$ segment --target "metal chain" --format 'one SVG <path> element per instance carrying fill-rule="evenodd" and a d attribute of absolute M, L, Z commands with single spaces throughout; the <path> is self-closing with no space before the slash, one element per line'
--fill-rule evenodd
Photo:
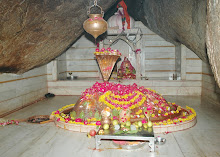
<path fill-rule="evenodd" d="M 94 0 L 94 6 L 97 6 L 97 0 Z"/>

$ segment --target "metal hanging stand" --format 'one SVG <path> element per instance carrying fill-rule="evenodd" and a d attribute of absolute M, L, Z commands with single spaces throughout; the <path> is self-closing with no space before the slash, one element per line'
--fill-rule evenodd
<path fill-rule="evenodd" d="M 100 8 L 101 9 L 101 13 L 103 17 L 104 15 L 104 10 L 103 12 L 102 7 L 97 4 L 97 0 L 94 0 L 94 4 L 89 8 L 89 11 L 87 11 L 87 15 L 89 15 L 91 11 L 91 8 L 96 7 Z"/>

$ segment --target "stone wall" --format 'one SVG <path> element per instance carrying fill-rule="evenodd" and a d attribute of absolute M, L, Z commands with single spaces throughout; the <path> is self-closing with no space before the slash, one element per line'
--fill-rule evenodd
<path fill-rule="evenodd" d="M 59 80 L 65 80 L 67 77 L 67 62 L 66 57 L 67 53 L 63 53 L 61 56 L 56 59 L 57 64 L 58 62 L 57 67 L 57 76 Z"/>
<path fill-rule="evenodd" d="M 201 95 L 202 87 L 202 63 L 201 59 L 190 50 L 182 45 L 176 47 L 172 44 L 166 41 L 158 35 L 151 31 L 139 21 L 135 21 L 135 26 L 141 29 L 143 35 L 141 41 L 141 68 L 142 80 L 126 80 L 122 81 L 123 84 L 136 83 L 153 89 L 164 95 Z M 69 72 L 73 72 L 73 76 L 78 76 L 78 80 L 68 81 L 48 81 L 48 91 L 58 95 L 80 95 L 85 89 L 90 87 L 96 81 L 101 81 L 100 76 L 99 69 L 94 57 L 93 51 L 94 53 L 96 46 L 93 42 L 89 40 L 83 35 L 72 47 L 65 52 L 66 56 L 66 61 L 58 58 L 58 67 L 64 64 L 60 61 L 67 63 L 67 67 L 66 74 L 68 75 Z M 110 47 L 114 49 L 118 49 L 122 54 L 121 58 L 128 57 L 134 67 L 136 67 L 135 62 L 136 62 L 134 53 L 128 45 L 123 41 L 120 40 L 115 44 Z M 178 74 L 177 80 L 172 80 L 173 74 Z M 120 67 L 120 61 L 117 66 Z M 53 75 L 48 77 L 52 78 Z M 88 78 L 86 79 L 80 79 L 82 78 Z"/>
<path fill-rule="evenodd" d="M 143 65 L 144 70 L 142 74 L 143 76 L 148 78 L 149 79 L 169 80 L 169 77 L 174 76 L 172 75 L 176 73 L 175 62 L 175 46 L 171 43 L 166 41 L 157 34 L 148 29 L 147 27 L 140 22 L 136 22 L 136 27 L 140 27 L 143 34 L 142 39 L 142 54 L 144 59 L 141 61 L 144 62 L 144 67 Z"/>
<path fill-rule="evenodd" d="M 202 79 L 202 60 L 193 52 L 185 46 L 183 45 L 181 45 L 181 76 L 182 80 L 196 80 L 201 81 Z"/>
<path fill-rule="evenodd" d="M 58 79 L 62 78 L 63 79 L 67 79 L 63 76 L 69 77 L 71 75 L 68 73 L 72 73 L 72 76 L 76 76 L 80 79 L 87 78 L 89 79 L 94 78 L 98 78 L 98 68 L 95 58 L 94 60 L 94 56 L 93 52 L 95 51 L 96 47 L 94 43 L 86 38 L 84 34 L 79 40 L 75 43 L 63 54 L 59 57 L 58 58 Z"/>
<path fill-rule="evenodd" d="M 25 73 L 21 75 L 11 74 L 1 74 L 0 77 L 0 117 L 4 114 L 9 112 L 13 110 L 21 108 L 38 100 L 42 99 L 47 92 L 48 91 L 47 86 L 47 71 L 46 66 L 42 66 L 42 67 L 37 68 Z"/>
<path fill-rule="evenodd" d="M 143 34 L 141 41 L 142 45 L 141 54 L 141 71 L 142 77 L 146 77 L 150 79 L 156 79 L 169 80 L 169 77 L 176 73 L 175 56 L 175 47 L 173 44 L 166 41 L 158 35 L 151 31 L 139 21 L 136 21 L 134 26 L 140 28 Z M 81 78 L 100 78 L 99 69 L 93 53 L 95 50 L 96 46 L 93 41 L 89 40 L 87 37 L 83 36 L 63 54 L 58 58 L 58 75 L 60 76 L 61 73 L 66 73 L 67 77 L 71 71 L 73 76 L 78 76 L 79 80 Z M 125 57 L 129 58 L 133 66 L 136 68 L 135 54 L 127 44 L 124 41 L 120 40 L 110 48 L 117 49 L 122 53 L 121 60 L 117 65 L 119 67 L 124 58 Z M 62 69 L 62 72 L 59 72 L 59 69 Z M 64 66 L 66 66 L 66 71 L 64 67 Z M 57 79 L 62 78 L 61 76 Z M 62 56 L 66 55 L 66 57 Z M 66 63 L 66 65 L 63 64 Z"/>

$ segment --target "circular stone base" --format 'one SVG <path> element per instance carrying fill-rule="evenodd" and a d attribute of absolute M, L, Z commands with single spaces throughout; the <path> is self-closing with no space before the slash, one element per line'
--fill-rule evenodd
<path fill-rule="evenodd" d="M 78 132 L 86 132 L 86 133 L 90 131 L 91 130 L 95 130 L 96 128 L 96 126 L 90 125 L 85 125 L 75 124 L 71 124 L 60 121 L 58 123 L 55 119 L 55 122 L 56 126 L 64 129 Z"/>
<path fill-rule="evenodd" d="M 192 120 L 187 121 L 175 124 L 164 125 L 160 125 L 154 126 L 153 125 L 154 133 L 166 133 L 178 131 L 184 130 L 192 127 L 196 124 L 197 121 L 195 116 Z"/>
<path fill-rule="evenodd" d="M 162 125 L 154 125 L 153 127 L 154 133 L 166 133 L 178 131 L 184 130 L 192 127 L 196 124 L 197 120 L 196 121 L 196 116 L 192 119 L 187 121 L 174 124 Z M 75 124 L 67 123 L 63 121 L 57 121 L 57 119 L 53 114 L 52 116 L 51 114 L 50 119 L 53 119 L 56 125 L 57 126 L 64 129 L 79 132 L 86 132 L 86 133 L 93 129 L 96 130 L 97 126 L 95 125 L 89 125 Z M 68 108 L 67 106 L 64 110 L 60 111 L 63 112 L 68 111 L 74 107 L 70 106 Z"/>
<path fill-rule="evenodd" d="M 197 122 L 196 117 L 192 119 L 192 120 L 175 124 L 163 125 L 161 125 L 153 126 L 154 133 L 166 133 L 178 131 L 184 130 L 189 128 L 193 127 L 196 123 Z M 96 128 L 96 126 L 90 125 L 71 124 L 60 121 L 58 123 L 55 119 L 55 122 L 56 126 L 57 126 L 64 129 L 73 131 L 82 132 L 88 132 L 93 129 L 95 130 Z"/>

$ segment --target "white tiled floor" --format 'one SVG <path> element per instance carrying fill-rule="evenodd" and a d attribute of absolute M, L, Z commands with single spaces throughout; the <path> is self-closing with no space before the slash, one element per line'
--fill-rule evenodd
<path fill-rule="evenodd" d="M 197 123 L 194 127 L 184 131 L 175 132 L 164 135 L 160 133 L 160 136 L 165 137 L 167 141 L 165 145 L 156 146 L 156 152 L 149 152 L 149 147 L 146 145 L 142 148 L 133 151 L 118 149 L 109 141 L 103 141 L 100 150 L 94 150 L 95 144 L 94 138 L 91 139 L 87 138 L 85 133 L 72 132 L 56 127 L 53 123 L 43 124 L 35 124 L 21 123 L 18 125 L 11 125 L 3 127 L 0 127 L 0 157 L 74 157 L 103 157 L 101 156 L 110 157 L 131 157 L 135 156 L 137 157 L 141 156 L 158 157 L 198 157 L 220 157 L 220 106 L 216 106 L 204 101 L 202 101 L 200 97 L 178 96 L 165 96 L 167 101 L 174 102 L 182 106 L 188 105 L 196 110 L 197 114 Z M 63 106 L 76 102 L 79 96 L 56 96 L 56 97 L 41 101 L 35 104 L 10 115 L 4 118 L 13 119 L 23 119 L 35 115 L 42 115 L 46 114 L 48 115 L 53 111 Z"/>

